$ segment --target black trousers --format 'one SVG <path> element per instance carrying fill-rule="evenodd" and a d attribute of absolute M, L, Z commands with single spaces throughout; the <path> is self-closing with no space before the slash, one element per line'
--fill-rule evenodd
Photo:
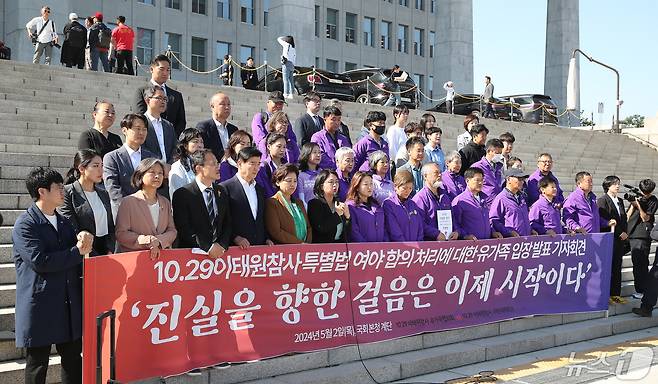
<path fill-rule="evenodd" d="M 648 273 L 644 294 L 644 295 L 641 301 L 641 307 L 651 311 L 656 304 L 658 297 L 658 265 L 654 264 L 650 271 Z"/>
<path fill-rule="evenodd" d="M 123 74 L 134 75 L 133 64 L 133 52 L 128 50 L 116 50 L 116 56 L 117 66 L 116 73 Z"/>
<path fill-rule="evenodd" d="M 621 296 L 621 279 L 622 273 L 621 273 L 623 257 L 624 253 L 624 242 L 620 241 L 619 239 L 615 239 L 613 245 L 612 266 L 611 271 L 611 275 L 610 296 Z"/>
<path fill-rule="evenodd" d="M 82 349 L 82 340 L 79 339 L 71 342 L 56 344 L 56 349 L 61 358 L 61 376 L 62 384 L 82 384 L 82 359 L 81 355 Z M 40 347 L 26 348 L 26 356 L 25 379 L 25 384 L 45 384 L 47 374 L 51 345 Z"/>
<path fill-rule="evenodd" d="M 85 62 L 85 48 L 69 47 L 69 54 L 70 62 L 66 63 L 66 67 L 70 68 L 76 65 L 78 69 L 83 69 Z"/>
<path fill-rule="evenodd" d="M 637 293 L 644 293 L 649 269 L 649 259 L 651 240 L 649 239 L 630 239 L 631 253 L 633 266 L 634 286 Z"/>

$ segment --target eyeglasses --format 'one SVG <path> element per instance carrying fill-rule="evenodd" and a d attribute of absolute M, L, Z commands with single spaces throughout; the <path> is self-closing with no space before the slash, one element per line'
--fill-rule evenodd
<path fill-rule="evenodd" d="M 48 9 L 44 10 L 44 13 L 50 13 L 50 11 L 51 10 Z"/>
<path fill-rule="evenodd" d="M 551 160 L 541 160 L 537 162 L 547 164 L 551 164 L 554 162 Z"/>
<path fill-rule="evenodd" d="M 164 96 L 154 96 L 149 98 L 154 99 L 160 101 L 164 101 L 164 102 L 168 101 L 168 97 Z"/>

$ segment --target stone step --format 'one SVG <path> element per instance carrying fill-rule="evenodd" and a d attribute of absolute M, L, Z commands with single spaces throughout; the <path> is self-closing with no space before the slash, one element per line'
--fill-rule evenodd
<path fill-rule="evenodd" d="M 12 253 L 13 249 L 12 244 L 0 244 L 0 263 L 13 263 L 13 255 Z"/>
<path fill-rule="evenodd" d="M 15 296 L 16 284 L 0 284 L 0 308 L 14 307 L 15 303 Z"/>
<path fill-rule="evenodd" d="M 12 226 L 14 225 L 16 220 L 24 211 L 25 210 L 10 210 L 0 209 L 0 213 L 2 214 L 3 220 L 2 226 Z"/>
<path fill-rule="evenodd" d="M 0 209 L 25 209 L 33 202 L 29 195 L 25 193 L 21 194 L 6 194 L 2 193 L 4 194 L 0 194 Z"/>
<path fill-rule="evenodd" d="M 16 284 L 16 277 L 15 266 L 13 262 L 11 263 L 0 263 L 0 284 Z"/>
<path fill-rule="evenodd" d="M 0 166 L 0 179 L 22 180 L 24 181 L 26 177 L 29 172 L 34 167 L 30 166 L 1 165 Z M 65 176 L 69 169 L 70 168 L 58 167 L 54 167 L 54 169 L 64 176 Z M 70 162 L 72 167 L 73 162 L 72 157 Z"/>

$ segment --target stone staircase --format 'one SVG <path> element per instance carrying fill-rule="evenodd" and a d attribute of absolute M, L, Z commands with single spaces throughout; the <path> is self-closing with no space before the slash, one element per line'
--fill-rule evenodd
<path fill-rule="evenodd" d="M 142 77 L 131 77 L 3 61 L 0 65 L 0 210 L 5 220 L 0 229 L 0 384 L 23 382 L 23 352 L 14 347 L 15 270 L 12 258 L 11 231 L 16 218 L 32 202 L 25 191 L 24 178 L 30 167 L 42 165 L 53 167 L 63 173 L 70 167 L 80 132 L 92 126 L 91 111 L 95 102 L 106 99 L 114 103 L 118 119 L 112 131 L 120 134 L 117 123 L 123 115 L 130 112 L 135 89 L 147 80 Z M 658 320 L 638 318 L 629 313 L 636 300 L 628 304 L 611 307 L 608 318 L 604 312 L 530 317 L 467 328 L 415 336 L 391 341 L 288 356 L 247 364 L 238 364 L 222 370 L 212 369 L 203 370 L 201 375 L 170 378 L 166 382 L 197 383 L 372 383 L 371 378 L 359 360 L 363 358 L 365 365 L 378 382 L 390 382 L 473 363 L 490 361 L 499 358 L 657 326 Z M 575 173 L 585 169 L 594 175 L 596 193 L 601 193 L 601 179 L 615 173 L 624 183 L 633 184 L 646 177 L 651 177 L 658 168 L 658 155 L 656 151 L 626 137 L 613 134 L 483 119 L 494 137 L 508 130 L 516 136 L 514 154 L 523 160 L 528 171 L 534 169 L 536 156 L 542 152 L 550 152 L 555 159 L 554 172 L 567 192 L 573 190 Z M 184 94 L 188 127 L 209 117 L 208 98 L 218 90 L 230 95 L 233 107 L 231 121 L 239 127 L 250 131 L 251 116 L 265 107 L 266 97 L 264 93 L 236 88 L 173 81 L 169 84 Z M 368 110 L 384 110 L 392 124 L 392 108 L 345 103 L 342 120 L 352 129 L 353 140 L 357 135 Z M 462 117 L 434 113 L 438 124 L 443 130 L 443 148 L 446 153 L 455 149 L 456 137 L 463 132 Z M 622 294 L 628 297 L 633 291 L 631 261 L 628 254 L 624 259 Z M 285 108 L 292 120 L 304 112 L 304 105 L 297 95 Z M 59 369 L 49 369 L 48 382 L 59 382 Z M 418 121 L 424 111 L 411 111 L 410 120 Z M 53 365 L 58 365 L 59 357 L 52 356 Z"/>

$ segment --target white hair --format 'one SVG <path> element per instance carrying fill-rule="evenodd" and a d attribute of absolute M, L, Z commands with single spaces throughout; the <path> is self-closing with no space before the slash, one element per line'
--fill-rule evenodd
<path fill-rule="evenodd" d="M 342 161 L 343 157 L 348 154 L 350 154 L 354 155 L 355 153 L 353 149 L 348 147 L 341 147 L 336 151 L 335 155 L 335 159 L 337 163 Z"/>

